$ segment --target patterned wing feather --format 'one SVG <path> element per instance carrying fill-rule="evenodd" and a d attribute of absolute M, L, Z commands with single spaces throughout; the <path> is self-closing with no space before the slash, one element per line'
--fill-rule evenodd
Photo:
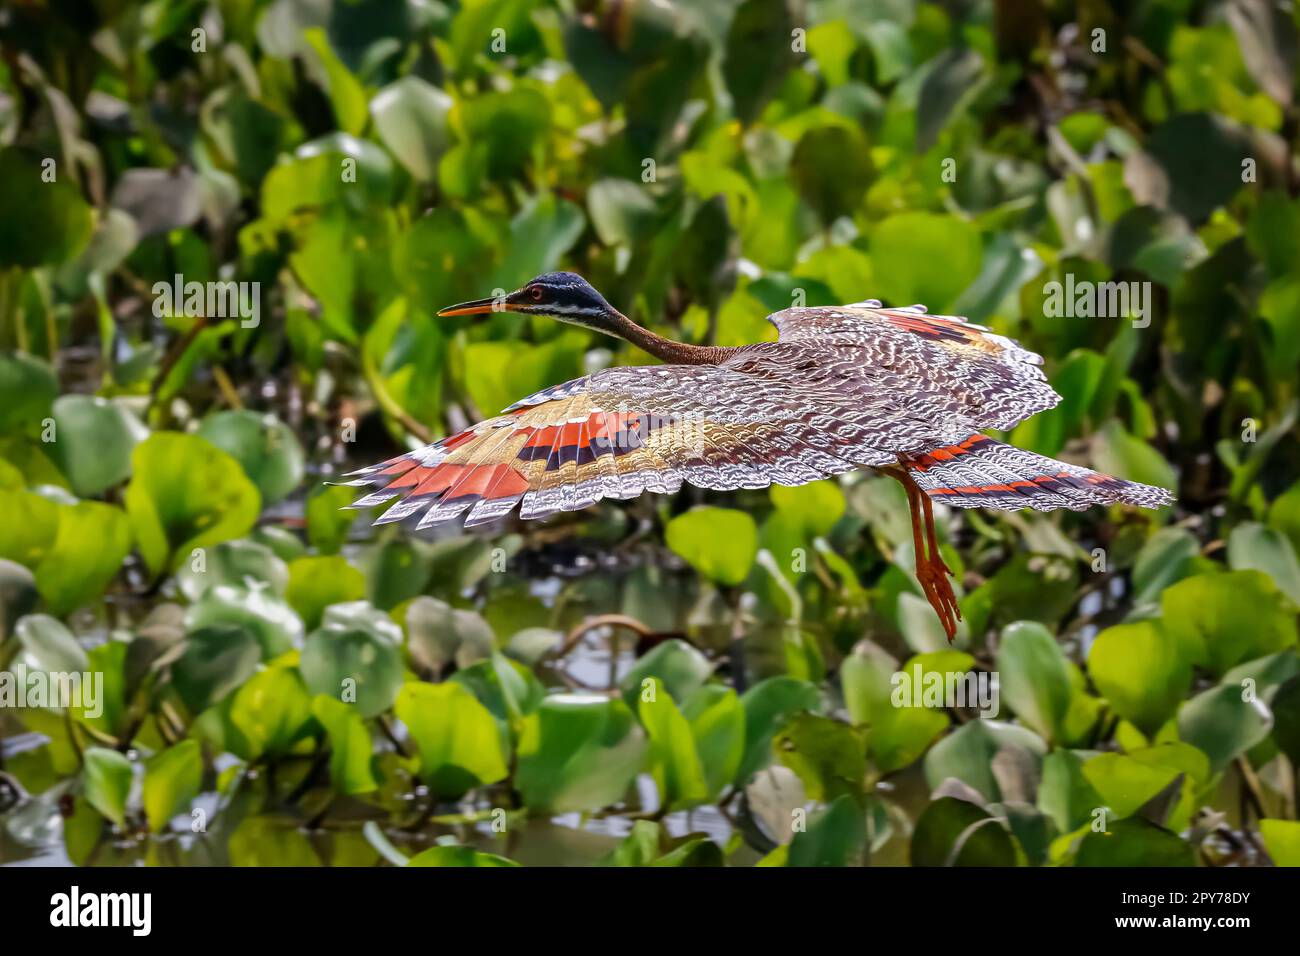
<path fill-rule="evenodd" d="M 896 388 L 901 394 L 912 390 L 921 404 L 945 406 L 947 411 L 957 410 L 975 429 L 988 428 L 1008 429 L 1031 415 L 1056 405 L 1060 400 L 1041 370 L 1042 358 L 1005 337 L 955 316 L 928 315 L 921 306 L 886 309 L 875 302 L 837 307 L 793 308 L 769 316 L 780 332 L 780 344 L 802 344 L 830 350 L 857 362 L 873 385 Z"/>
<path fill-rule="evenodd" d="M 400 497 L 377 521 L 399 521 L 418 516 L 420 529 L 468 513 L 466 527 L 497 520 L 518 505 L 522 517 L 533 518 L 584 508 L 604 498 L 627 499 L 648 491 L 672 494 L 684 482 L 719 490 L 801 484 L 870 464 L 896 462 L 896 453 L 887 447 L 902 437 L 913 448 L 910 430 L 895 423 L 893 413 L 878 415 L 872 426 L 840 420 L 825 396 L 803 396 L 789 385 L 713 366 L 666 366 L 609 369 L 521 401 L 509 411 L 445 440 L 353 474 L 350 484 L 371 489 L 353 507 L 372 507 Z M 923 429 L 923 438 L 936 438 L 932 429 Z"/>
<path fill-rule="evenodd" d="M 902 457 L 903 463 L 919 486 L 934 499 L 958 507 L 1003 510 L 1032 509 L 1042 511 L 1061 509 L 1082 510 L 1097 505 L 1124 503 L 1149 508 L 1161 507 L 1173 503 L 1173 495 L 1165 489 L 1113 477 L 1046 457 L 975 434 L 958 443 L 933 448 L 926 452 Z"/>

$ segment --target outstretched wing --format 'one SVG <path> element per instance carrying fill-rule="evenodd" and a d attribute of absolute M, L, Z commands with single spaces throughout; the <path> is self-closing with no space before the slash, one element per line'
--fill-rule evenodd
<path fill-rule="evenodd" d="M 1123 503 L 1148 508 L 1160 508 L 1173 503 L 1175 497 L 1168 490 L 1106 475 L 995 441 L 977 433 L 961 442 L 902 457 L 902 462 L 918 485 L 931 497 L 956 507 L 1013 510 L 1024 508 L 1047 511 L 1065 508 L 1078 511 L 1097 505 Z"/>
<path fill-rule="evenodd" d="M 397 521 L 421 515 L 418 527 L 427 527 L 467 512 L 465 526 L 493 521 L 519 506 L 521 517 L 532 518 L 584 508 L 603 498 L 628 499 L 647 491 L 672 493 L 684 482 L 717 490 L 801 484 L 862 467 L 896 463 L 898 451 L 926 447 L 970 433 L 964 422 L 941 423 L 910 413 L 883 394 L 874 402 L 846 404 L 835 390 L 788 376 L 780 367 L 769 377 L 722 366 L 661 365 L 609 369 L 540 392 L 462 433 L 356 473 L 352 485 L 376 488 L 353 506 L 372 507 L 402 496 L 378 521 Z M 759 366 L 769 370 L 773 359 L 760 353 Z"/>
<path fill-rule="evenodd" d="M 1061 401 L 1041 370 L 1042 358 L 1009 339 L 958 317 L 926 314 L 922 306 L 885 309 L 875 301 L 846 306 L 794 308 L 778 312 L 768 318 L 780 331 L 780 344 L 801 344 L 835 353 L 863 369 L 864 388 L 891 387 L 903 394 L 911 390 L 923 404 L 943 396 L 946 410 L 956 412 L 976 430 L 987 428 L 1007 429 Z"/>

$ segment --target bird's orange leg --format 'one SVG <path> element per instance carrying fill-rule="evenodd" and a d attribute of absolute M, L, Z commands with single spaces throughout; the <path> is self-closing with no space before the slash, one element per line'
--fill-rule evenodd
<path fill-rule="evenodd" d="M 923 505 L 925 526 L 927 536 L 929 559 L 940 567 L 944 575 L 951 576 L 952 572 L 943 559 L 937 541 L 931 499 L 926 493 L 917 486 L 917 495 Z M 958 620 L 961 615 L 958 611 Z"/>
<path fill-rule="evenodd" d="M 935 610 L 946 633 L 949 643 L 953 641 L 961 614 L 949 578 L 951 573 L 940 553 L 935 532 L 932 507 L 929 497 L 904 470 L 893 474 L 903 485 L 907 493 L 913 532 L 916 573 L 917 579 L 927 599 Z"/>

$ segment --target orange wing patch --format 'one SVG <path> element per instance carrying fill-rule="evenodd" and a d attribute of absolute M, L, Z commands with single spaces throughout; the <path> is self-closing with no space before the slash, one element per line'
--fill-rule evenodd
<path fill-rule="evenodd" d="M 973 346 L 992 354 L 1001 351 L 999 346 L 985 338 L 980 327 L 950 317 L 932 316 L 917 312 L 887 310 L 883 309 L 878 312 L 893 326 L 934 341 Z"/>
<path fill-rule="evenodd" d="M 975 434 L 959 443 L 934 449 L 928 452 L 904 457 L 909 468 L 923 472 L 944 462 L 951 461 L 961 455 L 967 454 L 976 449 L 984 443 L 991 441 L 988 437 L 981 434 Z"/>

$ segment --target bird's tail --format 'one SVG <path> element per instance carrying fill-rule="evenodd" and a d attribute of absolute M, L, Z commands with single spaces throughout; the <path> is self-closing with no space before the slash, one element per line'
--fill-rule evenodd
<path fill-rule="evenodd" d="M 1166 489 L 1120 479 L 1046 457 L 976 434 L 961 442 L 904 457 L 902 463 L 919 486 L 933 499 L 956 507 L 1013 510 L 1028 508 L 1043 511 L 1060 509 L 1083 510 L 1095 505 L 1123 503 L 1156 509 L 1174 502 L 1174 495 Z"/>

